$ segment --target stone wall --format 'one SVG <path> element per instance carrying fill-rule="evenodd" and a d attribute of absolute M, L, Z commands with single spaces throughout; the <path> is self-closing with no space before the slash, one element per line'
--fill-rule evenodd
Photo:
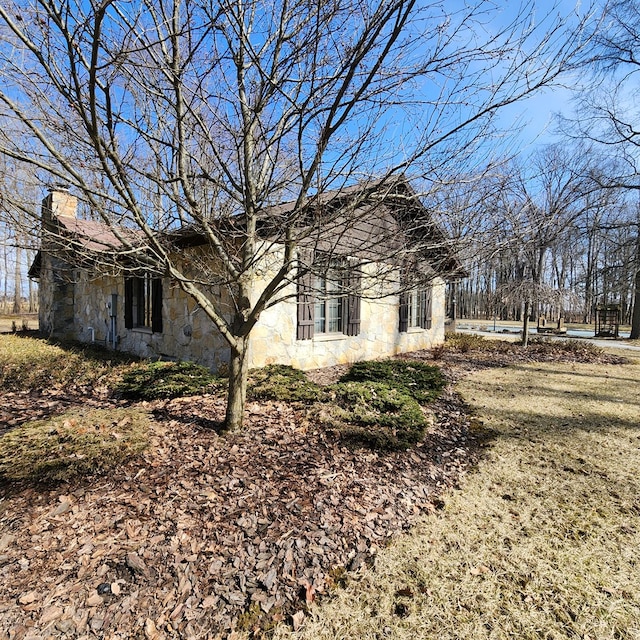
<path fill-rule="evenodd" d="M 444 341 L 445 301 L 445 282 L 440 277 L 434 280 L 432 296 L 432 329 L 411 328 L 406 332 L 399 332 L 399 302 L 397 294 L 380 297 L 372 292 L 376 284 L 369 278 L 368 284 L 366 274 L 363 283 L 364 296 L 361 301 L 361 325 L 359 335 L 329 334 L 316 335 L 312 340 L 296 340 L 297 306 L 294 284 L 290 286 L 288 299 L 264 312 L 252 333 L 250 353 L 250 367 L 258 367 L 275 363 L 284 363 L 305 370 L 389 356 L 429 348 Z M 372 293 L 367 300 L 367 292 Z"/>
<path fill-rule="evenodd" d="M 63 277 L 51 258 L 45 257 L 40 288 L 41 324 L 56 337 L 76 339 L 83 342 L 95 342 L 108 347 L 113 347 L 112 322 L 107 304 L 116 293 L 115 348 L 144 357 L 194 361 L 216 371 L 229 361 L 229 349 L 221 335 L 200 307 L 179 288 L 167 279 L 163 279 L 163 332 L 155 333 L 146 328 L 126 329 L 124 325 L 124 277 L 103 276 L 93 277 L 86 271 L 77 269 Z M 361 301 L 361 326 L 359 335 L 328 334 L 317 335 L 311 340 L 296 340 L 297 307 L 294 284 L 289 285 L 289 298 L 263 312 L 252 334 L 249 356 L 249 367 L 258 367 L 273 363 L 287 363 L 304 370 L 367 359 L 373 359 L 426 348 L 444 341 L 445 282 L 438 277 L 434 282 L 432 297 L 432 328 L 428 330 L 413 328 L 401 334 L 398 329 L 398 297 L 392 294 L 382 298 L 377 294 L 366 297 L 376 284 L 366 273 L 363 279 L 364 296 Z M 268 280 L 271 272 L 267 264 L 257 271 L 254 291 L 257 296 Z"/>
<path fill-rule="evenodd" d="M 83 342 L 93 341 L 108 347 L 112 347 L 111 318 L 107 304 L 113 294 L 117 294 L 117 308 L 115 330 L 117 349 L 144 357 L 193 361 L 216 370 L 229 359 L 228 347 L 210 320 L 191 298 L 176 286 L 172 286 L 168 279 L 163 279 L 163 333 L 154 333 L 148 328 L 126 329 L 124 323 L 124 277 L 101 276 L 92 278 L 86 271 L 81 271 L 75 286 L 75 338 Z"/>
<path fill-rule="evenodd" d="M 39 327 L 41 332 L 48 336 L 52 336 L 61 339 L 75 339 L 75 291 L 74 272 L 66 263 L 59 259 L 43 253 L 39 284 Z"/>

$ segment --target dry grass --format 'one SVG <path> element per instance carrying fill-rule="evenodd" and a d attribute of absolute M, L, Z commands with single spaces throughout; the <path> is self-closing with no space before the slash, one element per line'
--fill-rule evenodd
<path fill-rule="evenodd" d="M 42 482 L 63 481 L 75 476 L 103 472 L 120 464 L 141 452 L 148 445 L 148 415 L 142 411 L 131 409 L 111 409 L 105 410 L 73 411 L 51 419 L 25 423 L 0 437 L 0 479 Z"/>
<path fill-rule="evenodd" d="M 479 416 L 474 425 L 493 434 L 493 440 L 477 471 L 467 478 L 461 490 L 446 496 L 446 507 L 436 515 L 426 518 L 415 530 L 378 555 L 373 570 L 368 570 L 313 612 L 300 633 L 280 627 L 275 638 L 356 639 L 550 639 L 576 638 L 595 640 L 640 638 L 640 586 L 637 551 L 640 546 L 640 442 L 640 365 L 530 364 L 504 369 L 488 369 L 473 374 L 460 388 Z"/>
<path fill-rule="evenodd" d="M 32 313 L 30 314 L 11 315 L 0 314 L 0 333 L 11 332 L 17 330 L 19 331 L 24 329 L 31 330 L 36 330 L 39 328 L 38 313 Z"/>
<path fill-rule="evenodd" d="M 117 380 L 132 358 L 123 354 L 99 350 L 89 345 L 74 347 L 55 345 L 42 339 L 15 335 L 0 335 L 0 388 L 7 390 L 22 390 L 48 388 L 54 385 L 63 385 L 94 384 Z"/>

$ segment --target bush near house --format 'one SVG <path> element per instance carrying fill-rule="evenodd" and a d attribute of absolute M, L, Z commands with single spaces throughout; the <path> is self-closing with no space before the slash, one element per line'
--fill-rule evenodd
<path fill-rule="evenodd" d="M 602 348 L 585 340 L 571 339 L 564 340 L 542 336 L 531 336 L 526 347 L 522 346 L 519 342 L 489 339 L 473 334 L 452 333 L 446 335 L 445 350 L 452 353 L 475 354 L 490 354 L 494 356 L 506 356 L 510 358 L 517 357 L 531 361 L 545 361 L 554 360 L 559 361 L 566 358 L 581 362 L 607 362 L 611 364 L 621 364 L 627 361 L 624 357 L 605 352 Z"/>
<path fill-rule="evenodd" d="M 220 378 L 211 373 L 206 367 L 189 362 L 169 362 L 157 361 L 155 362 L 144 362 L 133 366 L 123 373 L 121 381 L 115 387 L 116 392 L 122 396 L 131 399 L 150 400 L 202 394 L 208 392 L 213 391 L 220 382 Z"/>
<path fill-rule="evenodd" d="M 313 413 L 320 423 L 335 430 L 343 437 L 355 443 L 385 450 L 398 450 L 407 449 L 421 440 L 425 432 L 427 421 L 419 404 L 413 397 L 399 388 L 393 388 L 381 382 L 341 382 L 326 388 L 323 393 L 323 401 L 317 405 Z"/>
<path fill-rule="evenodd" d="M 465 353 L 474 350 L 489 350 L 494 351 L 497 349 L 508 348 L 509 344 L 505 341 L 487 340 L 483 337 L 475 334 L 455 333 L 450 333 L 445 335 L 445 346 L 448 350 Z"/>
<path fill-rule="evenodd" d="M 250 370 L 247 395 L 252 399 L 275 400 L 287 402 L 298 402 L 309 404 L 317 401 L 320 396 L 320 387 L 309 380 L 304 372 L 288 365 L 278 364 L 272 364 L 259 369 Z"/>
<path fill-rule="evenodd" d="M 271 365 L 250 372 L 248 396 L 257 400 L 264 399 L 311 404 L 310 414 L 321 423 L 352 443 L 385 450 L 399 450 L 408 448 L 423 439 L 427 422 L 425 413 L 419 405 L 433 401 L 439 394 L 446 381 L 438 368 L 421 362 L 408 360 L 384 360 L 355 363 L 337 384 L 322 387 L 310 381 L 303 372 L 287 365 Z"/>
<path fill-rule="evenodd" d="M 401 359 L 395 360 L 367 361 L 355 363 L 351 368 L 348 373 L 341 377 L 340 382 L 379 382 L 409 395 L 420 403 L 427 403 L 436 399 L 445 385 L 446 380 L 438 367 L 418 361 Z"/>

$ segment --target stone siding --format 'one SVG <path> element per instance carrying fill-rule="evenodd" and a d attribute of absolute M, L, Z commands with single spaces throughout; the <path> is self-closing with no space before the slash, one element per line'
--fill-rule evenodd
<path fill-rule="evenodd" d="M 406 332 L 399 332 L 399 302 L 397 294 L 381 298 L 366 299 L 366 277 L 363 282 L 365 294 L 361 301 L 361 323 L 359 336 L 349 336 L 342 334 L 320 334 L 309 340 L 296 340 L 297 306 L 294 284 L 290 287 L 290 298 L 264 312 L 252 333 L 250 352 L 250 367 L 260 367 L 268 364 L 283 363 L 305 370 L 378 358 L 429 348 L 444 341 L 445 303 L 445 282 L 440 278 L 435 279 L 432 292 L 432 328 L 427 330 L 412 327 Z"/>
<path fill-rule="evenodd" d="M 117 349 L 143 357 L 194 361 L 216 370 L 229 359 L 229 351 L 222 337 L 202 311 L 180 289 L 170 286 L 168 280 L 163 280 L 163 333 L 152 333 L 150 329 L 142 328 L 125 329 L 124 320 L 124 278 L 107 276 L 92 277 L 84 270 L 71 270 L 60 261 L 44 256 L 39 288 L 39 319 L 41 330 L 46 334 L 59 339 L 76 340 L 86 343 L 94 342 L 111 349 L 113 345 L 111 317 L 107 305 L 114 293 L 117 297 L 115 332 Z"/>
<path fill-rule="evenodd" d="M 41 325 L 54 336 L 113 347 L 110 312 L 107 304 L 115 293 L 117 308 L 115 327 L 116 348 L 142 357 L 194 361 L 215 371 L 221 369 L 229 360 L 229 349 L 221 335 L 200 307 L 179 288 L 167 279 L 163 279 L 163 332 L 155 333 L 146 328 L 126 329 L 124 323 L 124 277 L 103 276 L 93 277 L 85 270 L 64 270 L 45 256 L 40 287 Z M 273 363 L 286 363 L 304 370 L 389 356 L 431 347 L 444 341 L 445 282 L 438 277 L 434 282 L 432 296 L 432 328 L 428 330 L 411 328 L 406 332 L 399 332 L 398 295 L 381 298 L 377 295 L 367 299 L 367 292 L 372 290 L 375 281 L 364 273 L 361 306 L 361 323 L 359 335 L 321 334 L 310 340 L 296 340 L 297 305 L 295 283 L 289 286 L 287 299 L 263 312 L 252 333 L 249 354 L 249 367 L 258 367 Z M 257 297 L 268 280 L 271 270 L 264 262 L 256 274 L 254 293 Z"/>
<path fill-rule="evenodd" d="M 40 331 L 46 335 L 62 339 L 76 339 L 75 330 L 75 287 L 73 270 L 62 260 L 43 254 L 39 287 L 39 323 Z"/>

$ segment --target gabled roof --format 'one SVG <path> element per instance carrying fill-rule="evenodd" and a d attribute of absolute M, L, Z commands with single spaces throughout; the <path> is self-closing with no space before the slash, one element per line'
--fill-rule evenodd
<path fill-rule="evenodd" d="M 94 252 L 103 252 L 121 248 L 125 245 L 110 226 L 101 221 L 80 219 L 72 216 L 60 215 L 56 219 L 64 235 L 78 244 L 78 248 Z M 138 244 L 142 237 L 142 231 L 120 227 L 117 231 L 121 237 L 133 244 Z"/>
<path fill-rule="evenodd" d="M 296 230 L 298 246 L 340 255 L 351 256 L 365 260 L 374 260 L 380 256 L 401 256 L 405 246 L 422 247 L 426 250 L 419 257 L 424 261 L 429 261 L 441 275 L 453 278 L 465 277 L 465 272 L 444 232 L 437 225 L 404 176 L 394 176 L 386 179 L 357 184 L 311 196 L 302 207 L 298 207 L 295 200 L 264 208 L 258 219 L 258 231 L 263 238 L 276 242 L 283 241 L 287 230 L 293 226 Z M 177 247 L 194 246 L 206 243 L 206 235 L 201 227 L 195 225 L 170 233 L 171 239 Z M 241 215 L 221 220 L 217 224 L 228 226 L 229 235 L 242 231 L 245 219 Z"/>
<path fill-rule="evenodd" d="M 132 245 L 140 245 L 143 235 L 141 231 L 122 227 L 118 228 L 118 234 L 108 225 L 102 221 L 79 219 L 70 215 L 52 215 L 45 224 L 43 239 L 43 246 L 47 246 L 57 254 L 73 257 L 79 263 L 90 262 L 100 259 L 110 262 L 114 262 L 125 247 L 122 238 Z M 36 279 L 40 277 L 42 266 L 42 255 L 43 247 L 38 252 L 28 271 L 28 277 Z"/>
<path fill-rule="evenodd" d="M 422 251 L 412 257 L 416 260 L 430 263 L 437 272 L 448 277 L 463 277 L 465 273 L 446 236 L 436 224 L 404 176 L 396 176 L 386 179 L 357 184 L 312 196 L 302 208 L 296 208 L 295 201 L 286 202 L 263 209 L 258 221 L 258 230 L 262 237 L 278 242 L 287 228 L 294 224 L 298 231 L 299 246 L 367 260 L 374 260 L 379 256 L 401 256 L 405 246 L 421 247 Z M 139 230 L 119 227 L 117 235 L 110 226 L 101 221 L 80 219 L 69 215 L 56 215 L 49 222 L 55 227 L 47 242 L 53 242 L 57 249 L 78 260 L 84 255 L 91 254 L 111 262 L 126 258 L 119 253 L 126 248 L 120 238 L 124 239 L 133 246 L 144 247 L 144 234 Z M 206 237 L 202 228 L 194 225 L 161 234 L 176 248 L 206 244 Z M 244 220 L 242 215 L 214 221 L 219 227 L 228 228 L 229 235 L 242 234 Z M 40 274 L 42 259 L 39 251 L 29 271 L 29 276 L 36 279 Z"/>

